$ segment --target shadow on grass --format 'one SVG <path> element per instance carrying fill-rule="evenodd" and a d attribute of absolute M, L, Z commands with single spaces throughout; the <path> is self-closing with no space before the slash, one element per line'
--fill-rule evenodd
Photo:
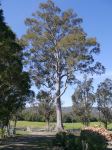
<path fill-rule="evenodd" d="M 53 148 L 53 143 L 55 142 L 53 142 L 55 138 L 53 137 L 55 136 L 47 136 L 43 135 L 45 136 L 41 135 L 43 136 L 37 135 L 28 135 L 26 136 L 18 137 L 12 141 L 12 139 L 10 142 L 10 139 L 6 145 L 5 144 L 0 146 L 0 149 L 3 150 L 52 150 Z"/>

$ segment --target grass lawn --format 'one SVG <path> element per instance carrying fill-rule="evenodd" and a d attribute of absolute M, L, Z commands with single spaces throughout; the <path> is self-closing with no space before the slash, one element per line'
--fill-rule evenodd
<path fill-rule="evenodd" d="M 24 121 L 18 121 L 17 123 L 17 127 L 26 127 L 39 128 L 43 128 L 47 126 L 48 125 L 44 122 L 38 122 Z M 79 129 L 83 127 L 82 123 L 64 123 L 65 130 L 66 129 Z M 91 122 L 90 125 L 92 126 L 99 125 L 99 122 Z M 112 123 L 107 126 L 109 127 L 107 128 L 112 129 Z M 103 127 L 103 124 L 102 125 Z"/>
<path fill-rule="evenodd" d="M 81 123 L 65 123 L 64 125 L 65 129 L 79 129 L 83 128 L 83 124 Z M 90 126 L 98 126 L 101 124 L 99 122 L 92 122 L 91 121 Z M 112 129 L 112 123 L 108 125 L 108 129 Z M 103 123 L 101 123 L 102 128 L 103 127 L 104 127 Z"/>
<path fill-rule="evenodd" d="M 65 129 L 79 129 L 83 128 L 83 124 L 81 123 L 65 123 L 64 125 Z M 99 125 L 99 122 L 92 122 L 91 121 L 90 126 L 95 126 Z M 103 124 L 102 125 L 103 127 Z"/>
<path fill-rule="evenodd" d="M 24 121 L 18 121 L 17 123 L 17 127 L 29 127 L 38 128 L 42 128 L 46 126 L 46 123 L 44 122 L 38 122 Z"/>

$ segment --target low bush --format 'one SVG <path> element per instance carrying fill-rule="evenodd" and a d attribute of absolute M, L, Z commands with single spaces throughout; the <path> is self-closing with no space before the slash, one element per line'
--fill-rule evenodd
<path fill-rule="evenodd" d="M 87 149 L 88 150 L 106 150 L 107 145 L 108 141 L 112 140 L 112 138 L 108 131 L 107 130 L 103 128 L 93 127 L 88 127 L 84 129 L 81 131 L 81 139 L 83 147 L 86 147 Z"/>
<path fill-rule="evenodd" d="M 81 148 L 81 144 L 80 139 L 73 134 L 68 132 L 60 132 L 56 134 L 56 141 L 57 145 L 63 149 L 64 150 L 83 150 Z"/>

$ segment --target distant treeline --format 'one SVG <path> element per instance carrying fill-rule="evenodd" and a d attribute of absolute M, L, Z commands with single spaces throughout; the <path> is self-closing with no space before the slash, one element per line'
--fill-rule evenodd
<path fill-rule="evenodd" d="M 38 113 L 38 107 L 28 107 L 30 108 L 25 108 L 20 114 L 19 112 L 18 119 L 18 120 L 25 121 L 36 121 L 41 122 L 45 121 L 45 118 L 41 115 Z M 63 107 L 63 122 L 66 123 L 78 122 L 80 121 L 79 118 L 78 119 L 72 111 L 72 107 Z M 98 112 L 97 108 L 94 108 L 93 107 L 91 116 L 90 121 L 93 122 L 98 121 Z M 56 117 L 54 113 L 50 119 L 50 122 L 56 122 Z"/>

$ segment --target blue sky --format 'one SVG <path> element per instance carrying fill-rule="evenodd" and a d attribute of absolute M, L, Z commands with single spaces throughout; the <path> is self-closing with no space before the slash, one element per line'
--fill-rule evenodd
<path fill-rule="evenodd" d="M 89 36 L 96 37 L 101 46 L 101 52 L 99 56 L 97 56 L 97 60 L 99 60 L 106 67 L 106 71 L 105 75 L 99 76 L 94 76 L 94 83 L 95 89 L 97 84 L 107 77 L 112 78 L 112 0 L 54 0 L 59 7 L 64 10 L 64 9 L 68 9 L 70 8 L 74 9 L 77 13 L 79 17 L 83 18 L 83 22 L 82 27 L 83 25 L 84 29 Z M 7 23 L 12 29 L 16 34 L 19 38 L 20 37 L 25 33 L 26 29 L 25 24 L 24 26 L 24 21 L 26 17 L 30 17 L 33 12 L 38 9 L 39 3 L 44 1 L 46 0 L 1 0 L 2 4 L 2 7 L 4 11 L 5 20 Z M 71 98 L 71 96 L 74 90 L 74 86 L 70 86 L 72 87 L 69 87 L 65 94 L 62 98 L 63 104 L 64 106 L 68 106 L 72 105 Z"/>

